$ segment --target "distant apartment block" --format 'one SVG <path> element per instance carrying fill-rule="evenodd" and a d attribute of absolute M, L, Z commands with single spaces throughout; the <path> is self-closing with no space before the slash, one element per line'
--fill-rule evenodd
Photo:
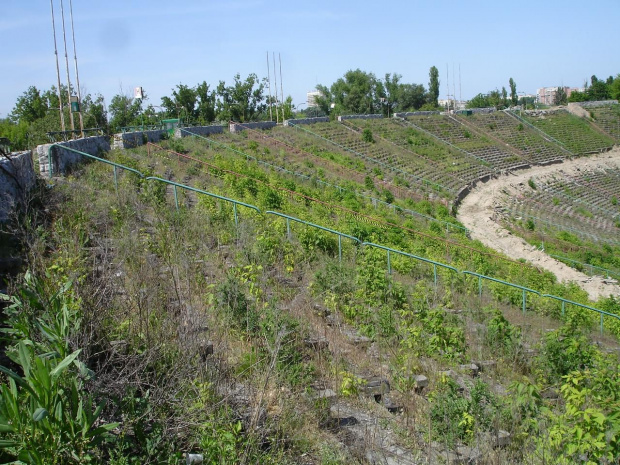
<path fill-rule="evenodd" d="M 452 99 L 438 99 L 438 106 L 446 109 L 455 110 L 461 110 L 466 108 L 467 101 L 463 101 Z"/>
<path fill-rule="evenodd" d="M 553 105 L 555 102 L 556 95 L 558 91 L 561 87 L 545 87 L 537 89 L 537 102 L 546 105 Z M 584 92 L 586 90 L 583 88 L 569 87 L 563 87 L 567 97 L 570 97 L 571 93 L 576 91 L 580 92 Z"/>
<path fill-rule="evenodd" d="M 316 98 L 320 96 L 321 96 L 321 92 L 317 90 L 312 90 L 314 91 L 307 92 L 307 105 L 308 107 L 317 106 L 316 102 Z"/>

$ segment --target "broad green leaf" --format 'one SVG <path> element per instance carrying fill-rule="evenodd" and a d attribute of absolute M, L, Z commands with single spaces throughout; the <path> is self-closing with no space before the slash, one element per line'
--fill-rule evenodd
<path fill-rule="evenodd" d="M 120 423 L 110 423 L 98 427 L 93 430 L 89 431 L 88 436 L 89 437 L 93 437 L 104 434 L 119 426 Z"/>
<path fill-rule="evenodd" d="M 20 341 L 18 345 L 18 350 L 20 365 L 22 366 L 26 378 L 30 377 L 31 362 L 30 360 L 32 353 L 31 351 L 23 341 Z"/>
<path fill-rule="evenodd" d="M 38 422 L 44 419 L 48 416 L 48 410 L 42 407 L 38 407 L 33 414 L 33 421 Z"/>
<path fill-rule="evenodd" d="M 11 377 L 19 386 L 25 389 L 37 400 L 39 400 L 39 397 L 29 384 L 20 376 L 11 370 L 3 366 L 0 366 L 0 371 Z"/>
<path fill-rule="evenodd" d="M 54 368 L 51 373 L 52 380 L 56 380 L 63 372 L 77 357 L 81 351 L 80 348 L 69 355 Z"/>
<path fill-rule="evenodd" d="M 14 447 L 20 444 L 18 442 L 10 440 L 0 440 L 0 449 L 3 448 L 7 448 Z"/>
<path fill-rule="evenodd" d="M 0 432 L 2 433 L 13 432 L 14 430 L 13 426 L 12 426 L 8 424 L 0 424 Z"/>

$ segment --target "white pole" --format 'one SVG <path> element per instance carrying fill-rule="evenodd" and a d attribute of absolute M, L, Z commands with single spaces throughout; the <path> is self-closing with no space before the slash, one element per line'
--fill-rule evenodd
<path fill-rule="evenodd" d="M 276 119 L 277 125 L 279 122 L 278 101 L 277 92 L 277 78 L 276 69 L 275 56 L 275 52 L 272 52 L 274 75 L 275 92 L 276 100 Z"/>
<path fill-rule="evenodd" d="M 74 24 L 72 10 L 72 0 L 70 0 L 70 12 L 71 26 L 73 45 L 74 57 L 76 77 L 77 91 L 78 100 L 79 108 L 79 119 L 80 125 L 81 137 L 84 137 L 84 128 L 82 111 L 81 106 L 81 94 L 79 78 L 77 57 L 75 37 L 74 28 Z"/>
<path fill-rule="evenodd" d="M 57 92 L 59 100 L 59 112 L 61 125 L 61 129 L 64 133 L 65 129 L 64 115 L 62 107 L 61 81 L 60 79 L 59 62 L 58 57 L 56 36 L 53 4 L 53 0 L 50 0 L 51 11 L 54 41 L 54 50 L 56 63 L 57 77 L 58 87 Z"/>
<path fill-rule="evenodd" d="M 268 52 L 266 52 L 267 60 L 268 79 L 269 99 L 269 105 L 270 121 L 274 120 L 273 119 L 272 108 L 272 98 L 270 80 L 270 72 L 269 61 Z"/>
<path fill-rule="evenodd" d="M 281 92 L 282 112 L 282 118 L 283 124 L 285 119 L 284 110 L 284 103 L 283 88 L 282 83 L 283 85 L 282 78 L 282 74 L 281 59 L 281 55 L 279 52 L 279 60 L 280 76 Z"/>
<path fill-rule="evenodd" d="M 67 83 L 68 81 L 67 91 L 69 103 L 69 107 L 70 111 L 69 113 L 70 117 L 71 129 L 75 130 L 73 114 L 71 107 L 71 84 L 69 66 L 68 56 L 66 42 L 66 36 L 64 14 L 64 9 L 63 0 L 60 0 L 62 21 L 63 35 L 65 55 L 66 66 L 67 76 Z"/>

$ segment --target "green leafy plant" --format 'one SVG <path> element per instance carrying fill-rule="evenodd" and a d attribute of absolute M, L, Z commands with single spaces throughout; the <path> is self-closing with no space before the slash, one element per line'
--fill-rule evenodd
<path fill-rule="evenodd" d="M 375 141 L 371 129 L 367 128 L 363 130 L 362 135 L 362 140 L 365 142 L 370 143 L 374 143 Z"/>
<path fill-rule="evenodd" d="M 68 340 L 77 323 L 77 314 L 73 309 L 69 282 L 49 298 L 45 298 L 43 283 L 28 273 L 18 295 L 28 300 L 0 295 L 3 300 L 8 300 L 11 304 L 6 311 L 9 326 L 5 331 L 10 342 L 16 342 L 9 355 L 20 368 L 22 375 L 0 365 L 0 371 L 8 377 L 8 384 L 0 385 L 0 431 L 4 433 L 0 446 L 6 457 L 26 463 L 40 464 L 57 463 L 84 463 L 96 460 L 101 452 L 97 449 L 108 436 L 109 431 L 117 427 L 116 423 L 98 424 L 104 403 L 94 407 L 92 398 L 84 389 L 84 381 L 93 375 L 78 358 L 81 349 L 70 352 Z"/>

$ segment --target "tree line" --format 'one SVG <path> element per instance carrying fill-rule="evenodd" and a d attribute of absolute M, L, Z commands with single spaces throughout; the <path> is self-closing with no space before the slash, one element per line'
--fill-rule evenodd
<path fill-rule="evenodd" d="M 189 124 L 208 124 L 218 121 L 238 121 L 275 120 L 292 118 L 296 110 L 289 95 L 282 103 L 274 96 L 267 95 L 267 80 L 252 73 L 243 79 L 238 72 L 228 85 L 224 80 L 213 86 L 204 81 L 193 86 L 181 83 L 175 86 L 169 95 L 161 98 L 161 106 L 150 103 L 146 94 L 139 100 L 122 91 L 112 97 L 107 106 L 103 94 L 86 94 L 80 102 L 85 128 L 100 128 L 107 134 L 120 132 L 123 127 L 158 124 L 165 118 L 178 118 Z M 373 73 L 357 69 L 348 71 L 329 86 L 317 85 L 318 94 L 313 105 L 304 110 L 305 116 L 314 116 L 382 113 L 387 116 L 396 112 L 423 110 L 437 110 L 440 85 L 438 69 L 434 65 L 429 69 L 427 89 L 423 84 L 403 82 L 401 74 L 388 72 L 382 80 Z M 14 151 L 48 142 L 47 134 L 61 129 L 58 90 L 53 84 L 47 91 L 31 86 L 18 98 L 10 115 L 0 121 L 0 136 L 8 138 Z M 569 97 L 561 85 L 556 95 L 556 104 L 594 100 L 620 99 L 620 73 L 615 78 L 599 79 L 594 75 L 585 83 L 583 92 L 573 91 Z M 495 107 L 499 109 L 517 105 L 534 105 L 534 98 L 519 97 L 516 83 L 511 76 L 506 87 L 478 94 L 467 103 L 468 108 Z M 68 129 L 70 105 L 63 102 L 62 112 Z M 64 96 L 68 94 L 66 86 L 61 86 L 60 93 Z"/>
<path fill-rule="evenodd" d="M 382 113 L 386 115 L 396 112 L 425 109 L 434 110 L 438 108 L 439 85 L 439 73 L 436 67 L 432 66 L 429 71 L 429 77 L 428 90 L 421 84 L 402 82 L 402 75 L 395 73 L 387 73 L 382 81 L 375 74 L 357 69 L 348 71 L 330 86 L 320 85 L 316 87 L 320 95 L 315 98 L 315 107 L 307 110 L 312 116 L 354 114 L 367 114 Z"/>

